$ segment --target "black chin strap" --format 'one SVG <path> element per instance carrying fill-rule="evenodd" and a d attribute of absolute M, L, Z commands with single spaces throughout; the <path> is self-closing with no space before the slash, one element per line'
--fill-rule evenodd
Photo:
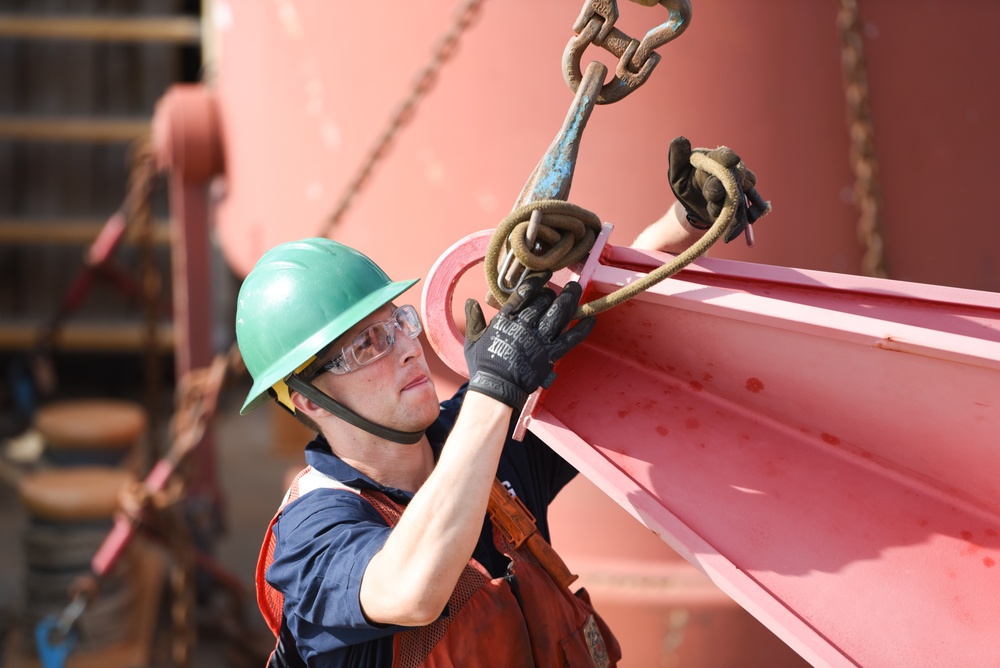
<path fill-rule="evenodd" d="M 298 376 L 294 374 L 285 380 L 288 387 L 296 391 L 337 417 L 360 429 L 386 440 L 402 444 L 415 444 L 424 436 L 424 431 L 406 432 L 393 429 L 374 423 L 359 415 L 335 400 Z"/>

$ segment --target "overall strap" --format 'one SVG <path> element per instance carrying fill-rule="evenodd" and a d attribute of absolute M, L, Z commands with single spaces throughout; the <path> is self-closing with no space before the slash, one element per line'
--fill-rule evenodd
<path fill-rule="evenodd" d="M 361 495 L 358 491 L 318 471 L 310 466 L 306 466 L 294 478 L 279 507 L 269 524 L 259 554 L 255 576 L 257 603 L 265 620 L 275 637 L 279 635 L 284 601 L 283 594 L 275 589 L 266 581 L 265 576 L 267 570 L 273 562 L 273 555 L 275 544 L 273 529 L 282 512 L 287 505 L 304 495 L 317 489 L 341 489 Z"/>

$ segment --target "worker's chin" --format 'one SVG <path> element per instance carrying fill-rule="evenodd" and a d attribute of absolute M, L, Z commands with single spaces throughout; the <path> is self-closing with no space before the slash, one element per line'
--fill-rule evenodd
<path fill-rule="evenodd" d="M 425 430 L 433 424 L 440 412 L 440 407 L 435 396 L 432 398 L 417 402 L 405 402 L 405 406 L 402 411 L 397 411 L 392 423 L 387 425 L 395 429 L 408 432 Z"/>
<path fill-rule="evenodd" d="M 433 424 L 437 418 L 440 412 L 440 408 L 439 404 L 435 403 L 432 405 L 428 405 L 415 421 L 420 425 L 413 430 L 425 430 Z"/>

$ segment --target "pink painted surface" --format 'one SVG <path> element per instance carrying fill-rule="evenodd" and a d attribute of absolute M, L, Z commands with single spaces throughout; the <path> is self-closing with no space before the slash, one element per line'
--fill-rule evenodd
<path fill-rule="evenodd" d="M 620 102 L 596 108 L 584 134 L 571 199 L 616 225 L 620 246 L 663 212 L 672 200 L 666 181 L 666 150 L 671 137 L 684 133 L 696 146 L 726 144 L 735 147 L 761 179 L 761 192 L 774 202 L 774 213 L 759 225 L 754 250 L 735 243 L 715 251 L 717 257 L 846 273 L 859 272 L 861 252 L 858 244 L 836 18 L 837 4 L 781 0 L 766 3 L 694 1 L 691 28 L 661 50 L 663 59 L 645 86 Z M 225 147 L 226 194 L 215 215 L 219 242 L 235 273 L 243 276 L 266 249 L 282 241 L 320 233 L 340 194 L 448 26 L 458 2 L 414 3 L 241 2 L 214 0 L 208 25 L 220 51 L 209 82 L 217 97 Z M 561 78 L 561 56 L 583 2 L 577 0 L 488 2 L 409 125 L 404 130 L 333 237 L 375 256 L 393 278 L 422 276 L 447 245 L 474 231 L 494 227 L 508 211 L 563 119 L 573 96 Z M 1000 227 L 984 212 L 977 166 L 1000 146 L 1000 87 L 983 84 L 983 75 L 1000 67 L 1000 44 L 993 28 L 1000 20 L 1000 4 L 986 0 L 945 3 L 870 0 L 861 5 L 885 208 L 888 259 L 893 278 L 1000 291 Z M 636 36 L 663 20 L 663 10 L 620 1 L 622 27 Z"/>
<path fill-rule="evenodd" d="M 543 396 L 529 426 L 630 513 L 656 533 L 814 665 L 981 665 L 985 657 L 1000 655 L 1000 407 L 1000 294 L 705 259 L 628 303 L 599 316 L 594 335 L 558 365 L 559 380 Z M 596 298 L 660 265 L 668 256 L 608 246 L 600 263 L 592 258 L 580 273 L 589 276 L 586 299 Z M 430 322 L 443 309 L 445 276 L 433 272 L 426 285 L 424 307 Z M 443 359 L 451 359 L 459 341 L 435 325 L 427 334 Z M 454 247 L 457 263 L 442 258 L 435 268 L 445 272 L 470 263 L 471 249 Z M 473 236 L 466 245 L 477 248 L 483 241 Z"/>
<path fill-rule="evenodd" d="M 963 523 L 943 512 L 902 519 L 895 530 L 852 521 L 846 530 L 832 520 L 833 511 L 802 505 L 803 516 L 773 518 L 764 504 L 782 501 L 788 514 L 801 495 L 831 504 L 853 506 L 862 471 L 889 471 L 918 490 L 961 489 L 962 500 L 992 516 L 996 498 L 988 472 L 998 470 L 989 446 L 957 443 L 954 434 L 926 428 L 931 414 L 954 407 L 954 418 L 996 432 L 994 403 L 970 409 L 966 377 L 956 372 L 977 340 L 995 343 L 992 317 L 975 306 L 948 305 L 960 293 L 921 286 L 916 297 L 905 284 L 858 281 L 845 276 L 705 261 L 631 307 L 603 317 L 592 355 L 608 362 L 571 371 L 544 400 L 534 424 L 620 503 L 652 526 L 785 638 L 819 663 L 836 661 L 838 650 L 816 638 L 850 620 L 813 619 L 843 583 L 866 584 L 883 551 L 923 573 L 923 562 L 896 551 L 976 548 L 981 568 L 995 547 L 980 525 Z M 672 202 L 666 183 L 666 150 L 672 136 L 685 133 L 697 145 L 731 144 L 751 164 L 776 211 L 757 227 L 757 247 L 718 247 L 712 254 L 725 258 L 838 272 L 857 272 L 860 263 L 834 5 L 777 0 L 774 3 L 695 2 L 692 28 L 662 51 L 665 58 L 644 89 L 612 106 L 596 108 L 582 142 L 571 199 L 617 225 L 616 243 L 624 245 Z M 449 22 L 454 3 L 213 2 L 209 24 L 220 54 L 210 76 L 218 108 L 226 165 L 225 194 L 213 215 L 215 236 L 235 274 L 244 275 L 267 248 L 281 242 L 325 231 L 325 219 Z M 394 278 L 424 276 L 444 247 L 475 230 L 493 228 L 508 210 L 558 128 L 572 97 L 560 76 L 561 54 L 582 2 L 527 0 L 487 3 L 453 59 L 333 236 L 373 256 Z M 862 3 L 877 151 L 880 159 L 888 258 L 893 277 L 993 291 L 1000 289 L 1000 227 L 983 211 L 983 178 L 974 170 L 1000 146 L 1000 87 L 983 85 L 983 74 L 1000 64 L 1000 3 Z M 677 424 L 655 424 L 616 393 L 606 410 L 574 415 L 568 380 L 637 395 L 632 388 L 668 388 L 674 394 L 659 400 Z M 804 524 L 827 536 L 830 548 L 784 554 L 783 541 Z M 743 555 L 747 544 L 728 545 L 759 527 L 763 563 L 741 571 L 721 548 Z M 658 22 L 660 10 L 620 1 L 623 25 L 635 35 Z M 649 262 L 623 252 L 617 270 L 599 270 L 593 289 L 598 292 Z M 778 500 L 778 475 L 768 488 L 766 461 L 779 462 L 785 477 L 824 481 L 823 496 L 792 482 Z M 918 613 L 905 607 L 852 641 L 882 647 L 883 628 Z M 735 536 L 714 536 L 696 520 L 734 514 Z M 577 449 L 578 432 L 615 434 L 629 441 Z M 747 469 L 734 463 L 699 477 L 725 442 Z M 626 452 L 639 433 L 670 462 Z M 764 494 L 734 491 L 725 485 L 749 478 Z M 909 340 L 910 332 L 939 328 L 944 338 Z M 949 650 L 968 635 L 952 630 L 941 647 Z M 835 491 L 835 471 L 846 471 L 845 493 Z M 744 445 L 738 427 L 753 427 L 756 439 Z M 954 613 L 945 593 L 927 601 Z M 457 289 L 458 298 L 483 295 L 482 288 Z M 880 539 L 853 539 L 856 530 L 876 532 Z M 803 603 L 792 587 L 801 580 L 808 595 Z M 981 597 L 968 614 L 989 612 Z M 971 628 L 997 615 L 969 617 Z M 907 533 L 908 521 L 928 521 Z"/>

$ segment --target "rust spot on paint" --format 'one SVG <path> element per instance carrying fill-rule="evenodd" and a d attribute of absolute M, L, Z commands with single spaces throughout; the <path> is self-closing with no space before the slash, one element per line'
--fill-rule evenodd
<path fill-rule="evenodd" d="M 745 385 L 747 390 L 752 392 L 757 393 L 761 392 L 764 388 L 763 382 L 759 379 L 755 377 L 750 377 L 752 378 L 748 378 Z"/>
<path fill-rule="evenodd" d="M 647 328 L 652 328 L 654 325 L 651 321 L 647 320 L 643 320 L 639 322 L 641 326 Z"/>
<path fill-rule="evenodd" d="M 567 407 L 568 410 L 575 410 L 579 404 L 579 400 L 573 400 L 575 401 L 570 402 Z"/>
<path fill-rule="evenodd" d="M 993 558 L 989 557 L 984 557 L 983 560 L 984 565 L 988 568 L 992 568 L 996 565 L 996 561 Z"/>
<path fill-rule="evenodd" d="M 713 378 L 712 374 L 708 373 L 704 373 L 702 377 L 705 382 L 710 382 Z"/>
<path fill-rule="evenodd" d="M 627 409 L 623 409 L 616 412 L 620 418 L 623 418 L 629 415 L 631 411 Z"/>
<path fill-rule="evenodd" d="M 841 440 L 837 436 L 824 432 L 821 435 L 822 440 L 827 443 L 831 445 L 836 445 L 840 444 Z"/>
<path fill-rule="evenodd" d="M 685 422 L 685 426 L 689 429 L 697 429 L 700 427 L 700 423 L 697 419 L 693 418 L 688 418 Z"/>
<path fill-rule="evenodd" d="M 965 540 L 970 540 L 974 537 L 973 536 L 972 532 L 966 530 L 961 532 L 960 531 L 960 536 Z"/>
<path fill-rule="evenodd" d="M 699 448 L 704 449 L 706 448 L 706 446 L 704 442 L 700 442 L 702 443 L 699 443 Z"/>
<path fill-rule="evenodd" d="M 669 429 L 661 425 L 655 428 L 655 430 L 659 435 L 664 436 L 668 435 L 669 433 Z"/>
<path fill-rule="evenodd" d="M 703 390 L 703 386 L 699 381 L 692 380 L 689 384 L 692 390 L 696 392 L 699 392 Z"/>

